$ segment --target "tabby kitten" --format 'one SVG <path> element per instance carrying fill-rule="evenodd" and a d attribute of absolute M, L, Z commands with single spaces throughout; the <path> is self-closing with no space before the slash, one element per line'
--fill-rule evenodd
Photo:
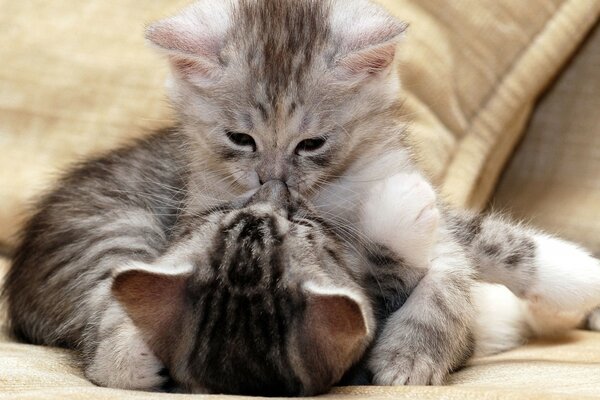
<path fill-rule="evenodd" d="M 459 241 L 450 240 L 453 226 L 445 217 L 441 222 L 439 239 L 432 241 L 431 258 L 425 257 L 427 246 L 414 253 L 395 226 L 383 223 L 384 230 L 374 229 L 370 221 L 392 222 L 394 218 L 359 218 L 362 207 L 377 199 L 378 183 L 392 182 L 397 174 L 417 174 L 403 140 L 404 125 L 397 119 L 399 82 L 394 70 L 396 46 L 406 26 L 367 0 L 231 0 L 218 2 L 203 0 L 172 17 L 149 26 L 146 37 L 166 55 L 172 68 L 170 94 L 179 117 L 178 126 L 79 167 L 59 183 L 58 188 L 44 199 L 25 230 L 6 283 L 13 331 L 31 342 L 79 347 L 88 327 L 103 324 L 76 310 L 102 308 L 111 283 L 111 270 L 137 261 L 149 263 L 168 251 L 189 216 L 202 215 L 223 202 L 230 202 L 274 178 L 282 181 L 313 203 L 316 211 L 347 243 L 381 242 L 426 273 L 402 309 L 394 310 L 382 333 L 381 346 L 374 347 L 372 360 L 380 360 L 381 367 L 373 368 L 375 383 L 387 384 L 440 382 L 445 374 L 460 363 L 472 344 L 470 329 L 476 309 L 470 295 L 475 277 Z M 104 339 L 109 345 L 92 348 L 86 376 L 99 384 L 125 388 L 152 388 L 164 382 L 154 366 L 138 377 L 139 350 L 132 359 L 120 359 L 110 352 L 132 332 L 107 329 Z M 553 265 L 565 255 L 542 240 L 535 249 Z M 583 255 L 575 251 L 579 268 L 592 263 Z M 123 344 L 128 348 L 145 349 L 143 340 Z M 371 210 L 387 209 L 373 203 Z M 70 301 L 59 301 L 68 292 Z"/>
<path fill-rule="evenodd" d="M 117 270 L 112 286 L 113 299 L 106 285 L 104 303 L 98 308 L 79 309 L 78 313 L 85 314 L 90 322 L 82 339 L 83 349 L 91 356 L 89 368 L 104 368 L 106 363 L 119 368 L 112 373 L 126 373 L 133 355 L 140 359 L 134 373 L 155 375 L 160 366 L 154 363 L 155 370 L 139 371 L 139 367 L 149 366 L 136 344 L 148 343 L 147 358 L 154 354 L 167 367 L 173 381 L 185 392 L 204 392 L 275 396 L 318 394 L 328 390 L 363 353 L 376 329 L 372 309 L 360 284 L 362 269 L 352 249 L 334 235 L 328 225 L 299 199 L 294 199 L 283 182 L 269 181 L 247 200 L 240 199 L 204 213 L 186 217 L 186 230 L 177 233 L 167 253 L 151 263 L 135 263 Z M 118 342 L 104 340 L 113 337 L 115 329 L 126 333 Z M 95 323 L 93 315 L 100 315 L 99 325 Z M 66 297 L 76 296 L 72 291 Z"/>
<path fill-rule="evenodd" d="M 396 331 L 414 328 L 414 319 L 397 321 L 410 294 L 420 282 L 427 271 L 400 259 L 381 246 L 362 247 L 340 239 L 333 231 L 306 203 L 279 181 L 269 181 L 247 200 L 243 199 L 194 218 L 166 254 L 154 263 L 130 266 L 116 274 L 112 292 L 150 348 L 169 369 L 175 382 L 185 391 L 204 391 L 264 395 L 304 395 L 322 393 L 339 380 L 343 372 L 359 359 L 378 331 L 381 335 L 358 368 L 365 368 L 362 382 L 356 368 L 346 376 L 345 383 L 368 383 L 372 371 L 390 372 L 380 357 L 398 361 L 392 349 L 400 337 Z M 446 240 L 462 241 L 463 251 L 473 257 L 455 254 L 456 260 L 472 268 L 473 275 L 480 281 L 500 280 L 523 299 L 490 284 L 477 284 L 472 289 L 476 312 L 473 326 L 467 326 L 472 342 L 456 355 L 461 361 L 454 366 L 459 368 L 474 354 L 485 355 L 517 346 L 529 337 L 560 333 L 577 325 L 591 308 L 600 302 L 600 293 L 588 289 L 600 287 L 600 269 L 590 276 L 595 282 L 583 284 L 565 274 L 563 284 L 570 284 L 579 291 L 560 295 L 563 302 L 575 296 L 585 299 L 575 304 L 554 304 L 553 287 L 545 283 L 553 272 L 535 253 L 535 235 L 523 228 L 508 225 L 494 216 L 483 217 L 480 232 L 473 232 L 473 215 L 454 213 L 450 216 L 455 227 Z M 395 178 L 395 187 L 386 187 L 379 195 L 392 196 L 402 205 L 400 213 L 396 204 L 389 216 L 396 218 L 394 224 L 411 246 L 422 249 L 425 257 L 430 257 L 436 237 L 437 210 L 431 207 L 435 192 L 416 175 L 400 175 Z M 436 307 L 451 308 L 453 296 L 442 292 L 461 291 L 451 279 L 436 297 Z M 432 317 L 458 316 L 462 310 L 450 309 L 436 315 L 439 309 L 431 309 Z M 523 293 L 522 286 L 541 288 L 535 300 Z M 434 332 L 427 332 L 428 336 L 420 337 L 427 347 Z M 430 376 L 431 382 L 444 377 Z M 439 348 L 440 355 L 449 349 Z"/>

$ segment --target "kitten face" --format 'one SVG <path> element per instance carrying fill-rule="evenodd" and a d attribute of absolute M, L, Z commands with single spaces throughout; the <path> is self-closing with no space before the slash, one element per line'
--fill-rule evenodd
<path fill-rule="evenodd" d="M 283 183 L 268 182 L 239 209 L 221 209 L 203 217 L 204 224 L 179 246 L 177 265 L 194 265 L 189 272 L 163 275 L 151 269 L 144 272 L 128 271 L 116 277 L 113 291 L 158 356 L 165 362 L 175 380 L 189 390 L 250 395 L 310 395 L 324 392 L 339 380 L 347 369 L 361 357 L 371 339 L 374 330 L 373 313 L 362 290 L 356 282 L 347 264 L 354 261 L 324 223 L 288 191 Z M 184 247 L 187 255 L 181 258 Z M 148 288 L 161 288 L 154 292 Z"/>
<path fill-rule="evenodd" d="M 372 120 L 396 100 L 398 86 L 396 74 L 391 73 L 397 39 L 404 29 L 404 25 L 367 0 L 291 0 L 269 1 L 236 0 L 221 2 L 200 1 L 175 17 L 157 23 L 149 28 L 147 38 L 167 52 L 174 72 L 170 93 L 180 115 L 183 130 L 189 138 L 190 150 L 199 170 L 208 170 L 231 186 L 231 191 L 238 194 L 272 179 L 282 180 L 305 195 L 314 190 L 316 185 L 336 175 L 369 146 L 369 136 L 377 133 L 379 121 Z"/>

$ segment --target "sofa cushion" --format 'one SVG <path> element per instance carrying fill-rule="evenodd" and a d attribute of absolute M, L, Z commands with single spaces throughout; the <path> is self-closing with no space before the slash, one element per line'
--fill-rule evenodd
<path fill-rule="evenodd" d="M 162 89 L 167 64 L 143 43 L 143 27 L 145 23 L 173 12 L 189 1 L 183 0 L 159 0 L 143 3 L 132 0 L 123 0 L 117 3 L 95 0 L 16 1 L 0 0 L 0 128 L 0 143 L 4 151 L 0 161 L 0 242 L 7 251 L 14 245 L 15 235 L 27 214 L 27 200 L 35 198 L 71 161 L 105 150 L 154 128 L 166 125 L 172 117 Z M 458 206 L 480 207 L 484 204 L 529 115 L 533 101 L 580 41 L 600 12 L 600 2 L 573 0 L 464 0 L 441 3 L 437 0 L 379 0 L 382 4 L 412 25 L 402 50 L 403 62 L 400 70 L 407 90 L 400 95 L 406 100 L 401 111 L 412 122 L 411 136 L 424 167 L 449 201 Z"/>
<path fill-rule="evenodd" d="M 509 210 L 518 218 L 526 219 L 536 226 L 583 244 L 600 257 L 600 23 L 567 69 L 540 102 L 522 143 L 506 169 L 494 199 L 495 206 Z"/>
<path fill-rule="evenodd" d="M 575 0 L 491 1 L 468 0 L 443 2 L 415 0 L 411 1 L 383 0 L 384 4 L 397 15 L 408 20 L 411 26 L 403 52 L 406 58 L 405 66 L 401 70 L 408 93 L 405 105 L 409 117 L 413 121 L 413 133 L 420 158 L 447 200 L 454 205 L 479 209 L 487 203 L 505 163 L 522 133 L 536 98 L 598 18 L 600 11 L 600 3 Z"/>

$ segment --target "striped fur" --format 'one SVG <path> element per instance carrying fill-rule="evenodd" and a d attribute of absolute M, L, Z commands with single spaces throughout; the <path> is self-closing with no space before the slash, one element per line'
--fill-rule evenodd
<path fill-rule="evenodd" d="M 412 258 L 413 275 L 420 265 L 421 279 L 413 286 L 397 291 L 403 297 L 410 293 L 402 307 L 392 311 L 380 328 L 381 332 L 368 357 L 368 367 L 372 370 L 374 383 L 382 384 L 441 384 L 449 371 L 461 367 L 472 354 L 484 355 L 513 348 L 532 336 L 555 335 L 580 325 L 590 311 L 600 303 L 600 263 L 578 246 L 536 231 L 523 225 L 511 223 L 497 215 L 484 215 L 448 210 L 439 215 L 435 206 L 435 194 L 428 183 L 418 174 L 410 173 L 396 176 L 375 184 L 366 200 L 361 220 L 364 231 L 377 241 L 386 244 L 394 254 Z M 505 285 L 505 290 L 491 284 Z"/>
<path fill-rule="evenodd" d="M 178 126 L 76 167 L 41 202 L 25 228 L 5 285 L 13 332 L 28 342 L 77 348 L 84 357 L 87 376 L 98 384 L 119 388 L 154 389 L 166 383 L 165 364 L 175 381 L 189 391 L 210 390 L 260 394 L 310 394 L 326 390 L 361 353 L 376 327 L 366 297 L 374 303 L 379 335 L 365 361 L 379 384 L 441 383 L 448 371 L 461 365 L 484 335 L 477 322 L 478 296 L 474 289 L 478 279 L 504 283 L 517 295 L 536 306 L 521 322 L 536 332 L 547 328 L 541 315 L 549 309 L 580 312 L 596 302 L 595 261 L 573 245 L 488 218 L 445 216 L 437 230 L 435 209 L 429 200 L 416 209 L 398 188 L 419 188 L 419 194 L 423 186 L 390 184 L 391 195 L 381 208 L 372 195 L 400 175 L 416 173 L 404 140 L 404 124 L 398 119 L 398 76 L 394 73 L 396 45 L 406 26 L 367 0 L 202 1 L 148 28 L 147 38 L 167 56 L 173 71 L 169 92 L 179 118 Z M 184 303 L 195 306 L 173 325 L 165 324 L 178 313 L 162 312 L 163 335 L 178 335 L 176 341 L 144 334 L 145 318 L 134 324 L 124 305 L 111 296 L 116 272 L 133 265 L 152 265 L 155 271 L 193 270 L 190 296 Z M 346 341 L 340 348 L 323 346 L 311 329 L 295 329 L 296 314 L 324 306 L 318 301 L 307 301 L 301 281 L 323 280 L 324 293 L 356 320 L 359 302 L 366 331 L 353 330 L 359 342 Z M 246 193 L 276 178 L 312 202 L 315 212 L 306 214 L 305 205 L 293 210 L 288 235 L 295 244 L 281 248 L 271 216 L 257 219 L 249 215 L 225 223 L 219 219 L 239 214 Z M 287 253 L 286 272 L 306 263 L 315 267 L 274 286 Z M 256 319 L 256 330 L 239 330 L 247 308 Z M 160 281 L 175 291 L 183 278 L 179 272 Z M 360 218 L 364 203 L 379 215 L 366 224 Z M 298 351 L 308 336 L 319 351 Z M 568 259 L 575 259 L 577 275 L 564 270 Z M 238 281 L 258 282 L 256 293 Z M 245 345 L 225 348 L 226 338 Z M 255 357 L 266 354 L 269 362 L 258 365 Z M 134 295 L 158 294 L 138 288 Z M 228 261 L 246 257 L 244 266 Z M 232 374 L 233 367 L 246 369 L 240 374 Z M 514 343 L 503 343 L 493 348 L 507 348 Z M 323 326 L 333 321 L 316 318 Z M 372 249 L 371 241 L 386 247 Z M 228 330 L 218 336 L 220 324 Z M 311 148 L 311 140 L 323 143 Z"/>

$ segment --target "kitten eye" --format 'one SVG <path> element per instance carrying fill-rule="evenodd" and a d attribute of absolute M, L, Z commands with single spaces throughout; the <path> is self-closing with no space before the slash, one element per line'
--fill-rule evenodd
<path fill-rule="evenodd" d="M 256 143 L 250 135 L 242 133 L 232 132 L 227 132 L 226 134 L 229 140 L 234 144 L 238 146 L 251 148 L 254 153 L 256 150 Z"/>
<path fill-rule="evenodd" d="M 326 138 L 320 137 L 316 137 L 318 138 L 313 138 L 304 140 L 300 142 L 297 146 L 295 150 L 296 154 L 311 152 L 313 152 L 323 147 L 326 142 Z"/>

